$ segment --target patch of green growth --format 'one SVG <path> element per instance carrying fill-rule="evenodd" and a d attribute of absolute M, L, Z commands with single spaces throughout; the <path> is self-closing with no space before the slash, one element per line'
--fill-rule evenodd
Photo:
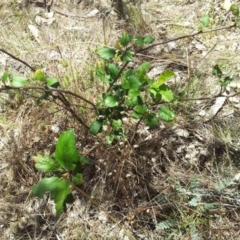
<path fill-rule="evenodd" d="M 50 175 L 50 177 L 46 177 L 40 180 L 37 184 L 32 187 L 32 196 L 36 196 L 42 199 L 45 193 L 50 192 L 50 198 L 54 200 L 56 209 L 56 215 L 59 216 L 61 212 L 65 209 L 67 203 L 72 203 L 74 199 L 70 187 L 71 184 L 81 187 L 83 183 L 83 172 L 87 164 L 89 164 L 89 159 L 83 155 L 79 154 L 76 147 L 76 143 L 74 134 L 73 130 L 69 130 L 62 133 L 57 141 L 55 153 L 53 157 L 46 155 L 47 156 L 38 155 L 33 157 L 37 170 L 45 173 Z"/>

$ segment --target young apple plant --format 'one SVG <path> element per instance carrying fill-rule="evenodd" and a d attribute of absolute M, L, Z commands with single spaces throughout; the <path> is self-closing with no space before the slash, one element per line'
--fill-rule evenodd
<path fill-rule="evenodd" d="M 59 216 L 62 211 L 65 210 L 67 203 L 72 203 L 74 199 L 72 193 L 70 186 L 73 184 L 79 187 L 83 184 L 83 172 L 87 164 L 89 164 L 89 160 L 86 156 L 79 154 L 76 147 L 76 143 L 74 134 L 74 130 L 69 130 L 62 133 L 58 139 L 55 152 L 52 157 L 48 155 L 46 156 L 39 155 L 32 157 L 35 162 L 35 166 L 37 170 L 49 175 L 51 177 L 46 177 L 40 180 L 37 184 L 32 187 L 32 196 L 36 196 L 43 199 L 44 194 L 48 192 L 50 193 L 50 198 L 54 200 L 55 204 L 56 211 L 56 215 Z"/>

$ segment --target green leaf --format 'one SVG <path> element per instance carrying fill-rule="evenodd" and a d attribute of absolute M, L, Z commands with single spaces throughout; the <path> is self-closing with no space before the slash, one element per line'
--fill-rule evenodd
<path fill-rule="evenodd" d="M 139 36 L 135 38 L 134 41 L 137 45 L 142 46 L 144 45 L 144 38 Z"/>
<path fill-rule="evenodd" d="M 66 203 L 71 203 L 70 198 L 71 200 L 73 199 L 68 197 L 72 194 L 70 189 L 69 184 L 65 179 L 61 179 L 57 177 L 51 177 L 49 178 L 45 178 L 41 180 L 35 185 L 32 188 L 32 195 L 41 198 L 43 198 L 43 196 L 46 192 L 50 192 L 50 198 L 54 200 L 55 203 L 56 213 L 58 217 L 62 211 L 62 210 L 66 208 Z"/>
<path fill-rule="evenodd" d="M 143 41 L 145 45 L 146 44 L 151 44 L 155 39 L 151 36 L 146 36 Z"/>
<path fill-rule="evenodd" d="M 114 130 L 118 130 L 122 128 L 122 122 L 119 118 L 118 120 L 112 120 L 112 126 Z"/>
<path fill-rule="evenodd" d="M 111 80 L 110 75 L 107 75 L 103 69 L 99 68 L 96 70 L 96 74 L 100 79 L 100 80 L 106 83 L 109 83 Z"/>
<path fill-rule="evenodd" d="M 208 27 L 210 23 L 210 19 L 208 15 L 203 15 L 200 19 L 201 22 L 204 27 Z"/>
<path fill-rule="evenodd" d="M 81 187 L 83 184 L 84 183 L 83 176 L 81 173 L 77 173 L 73 175 L 72 178 L 72 183 L 77 186 Z"/>
<path fill-rule="evenodd" d="M 120 71 L 120 69 L 114 64 L 109 64 L 108 66 L 108 70 L 111 78 L 114 80 L 115 80 L 118 75 Z"/>
<path fill-rule="evenodd" d="M 106 143 L 110 145 L 111 145 L 115 138 L 115 135 L 113 134 L 111 134 L 107 136 L 106 139 Z"/>
<path fill-rule="evenodd" d="M 132 112 L 131 117 L 135 119 L 141 119 L 142 118 L 142 114 L 140 114 L 136 112 Z"/>
<path fill-rule="evenodd" d="M 52 78 L 48 78 L 47 81 L 47 86 L 55 88 L 59 87 L 60 83 L 59 82 L 56 78 L 50 77 Z"/>
<path fill-rule="evenodd" d="M 121 85 L 123 89 L 138 89 L 142 84 L 139 79 L 137 75 L 131 70 L 127 72 L 129 73 L 127 74 L 125 73 L 123 78 L 122 79 L 122 85 Z"/>
<path fill-rule="evenodd" d="M 175 116 L 176 115 L 165 106 L 164 106 L 160 107 L 160 108 L 158 112 L 158 115 L 163 121 L 168 122 L 173 121 Z"/>
<path fill-rule="evenodd" d="M 140 91 L 137 89 L 130 89 L 128 92 L 128 98 L 132 98 L 131 99 L 136 97 L 140 95 Z"/>
<path fill-rule="evenodd" d="M 74 170 L 75 166 L 79 159 L 79 154 L 76 147 L 74 132 L 73 130 L 69 130 L 64 132 L 60 135 L 60 136 L 57 142 L 56 148 L 55 155 L 56 160 L 60 166 L 65 168 L 69 170 Z"/>
<path fill-rule="evenodd" d="M 111 107 L 109 108 L 117 106 L 119 103 L 119 98 L 116 96 L 110 96 L 108 95 L 104 100 L 105 106 L 107 107 Z"/>
<path fill-rule="evenodd" d="M 140 114 L 144 114 L 148 109 L 146 106 L 138 105 L 137 104 L 134 108 L 134 110 L 135 112 Z"/>
<path fill-rule="evenodd" d="M 159 92 L 162 96 L 161 95 L 163 101 L 170 102 L 172 99 L 173 101 L 173 95 L 172 90 L 166 85 L 164 84 L 160 86 L 158 90 L 159 90 Z"/>
<path fill-rule="evenodd" d="M 139 89 L 138 91 L 136 88 L 136 93 L 134 89 L 133 88 L 132 92 L 133 90 L 132 94 L 130 91 L 130 96 L 127 97 L 124 102 L 126 105 L 130 106 L 143 105 L 143 101 L 141 95 L 139 94 L 138 96 L 134 97 L 132 97 L 133 95 L 138 94 Z"/>
<path fill-rule="evenodd" d="M 120 44 L 123 46 L 127 46 L 131 41 L 131 39 L 130 34 L 129 36 L 126 32 L 122 32 L 122 36 L 120 40 Z"/>
<path fill-rule="evenodd" d="M 147 115 L 144 119 L 145 124 L 151 128 L 153 128 L 157 126 L 158 124 L 158 117 L 154 114 L 151 113 Z"/>
<path fill-rule="evenodd" d="M 108 47 L 103 47 L 99 49 L 98 48 L 97 53 L 102 59 L 106 60 L 110 60 L 114 58 L 116 53 L 117 52 L 113 49 Z"/>
<path fill-rule="evenodd" d="M 45 173 L 56 172 L 61 172 L 61 168 L 60 170 L 59 166 L 55 160 L 53 160 L 50 156 L 46 156 L 38 155 L 32 157 L 35 162 L 35 166 L 38 171 L 41 171 Z"/>
<path fill-rule="evenodd" d="M 150 88 L 149 91 L 152 98 L 155 103 L 158 103 L 162 101 L 162 94 L 159 93 L 158 88 L 157 90 L 154 88 Z"/>
<path fill-rule="evenodd" d="M 223 77 L 222 76 L 222 72 L 218 64 L 214 66 L 213 71 L 213 75 L 219 78 Z"/>
<path fill-rule="evenodd" d="M 149 62 L 145 62 L 139 66 L 137 70 L 137 74 L 139 78 L 140 78 L 143 82 L 145 78 L 147 73 L 148 72 L 150 67 L 150 63 Z"/>
<path fill-rule="evenodd" d="M 91 124 L 89 132 L 91 133 L 89 134 L 96 135 L 101 131 L 102 127 L 102 123 L 100 123 L 100 122 L 96 120 L 97 121 L 95 121 Z"/>
<path fill-rule="evenodd" d="M 24 77 L 18 76 L 14 76 L 12 79 L 11 85 L 14 87 L 22 87 L 26 85 L 26 79 Z"/>
<path fill-rule="evenodd" d="M 232 4 L 230 8 L 230 10 L 233 14 L 234 16 L 238 17 L 239 15 L 239 7 L 237 5 L 233 4 Z"/>
<path fill-rule="evenodd" d="M 163 84 L 176 75 L 173 73 L 175 72 L 167 70 L 160 74 L 157 80 L 158 81 L 155 81 L 152 85 L 153 88 L 158 88 Z"/>
<path fill-rule="evenodd" d="M 132 54 L 128 51 L 124 53 L 122 57 L 121 56 L 122 61 L 126 62 L 130 62 L 134 60 L 133 59 Z"/>
<path fill-rule="evenodd" d="M 5 83 L 9 76 L 10 78 L 11 74 L 10 72 L 4 72 L 4 73 L 1 78 L 1 80 L 5 85 Z"/>
<path fill-rule="evenodd" d="M 44 82 L 46 79 L 45 73 L 44 73 L 43 69 L 37 69 L 34 73 L 34 78 L 37 80 Z"/>
<path fill-rule="evenodd" d="M 229 76 L 227 76 L 227 78 L 226 76 L 222 82 L 221 81 L 221 86 L 224 86 L 225 87 L 229 85 L 233 80 L 234 79 Z"/>

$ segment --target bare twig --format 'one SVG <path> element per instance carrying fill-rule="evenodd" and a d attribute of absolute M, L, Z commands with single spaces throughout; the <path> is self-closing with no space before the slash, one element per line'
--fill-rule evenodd
<path fill-rule="evenodd" d="M 95 109 L 93 110 L 97 110 L 95 104 L 83 97 L 77 94 L 67 90 L 59 89 L 54 88 L 45 86 L 26 86 L 20 87 L 6 86 L 2 88 L 0 88 L 0 91 L 13 90 L 40 90 L 46 92 L 58 92 L 63 93 L 69 95 L 71 95 L 82 100 L 90 105 Z"/>
<path fill-rule="evenodd" d="M 149 46 L 145 48 L 140 49 L 135 53 L 138 53 L 143 52 L 152 48 L 156 46 L 165 44 L 171 42 L 183 39 L 188 38 L 194 37 L 198 35 L 203 34 L 214 32 L 227 29 L 235 28 L 237 26 L 235 22 L 234 24 L 226 27 L 219 28 L 206 31 L 202 31 L 202 30 L 192 34 L 181 36 L 176 38 L 161 42 L 156 43 Z"/>
<path fill-rule="evenodd" d="M 23 60 L 22 60 L 19 58 L 13 55 L 5 50 L 0 48 L 0 51 L 8 55 L 12 58 L 20 62 L 32 70 L 33 72 L 37 70 L 36 69 L 28 64 L 28 63 Z"/>

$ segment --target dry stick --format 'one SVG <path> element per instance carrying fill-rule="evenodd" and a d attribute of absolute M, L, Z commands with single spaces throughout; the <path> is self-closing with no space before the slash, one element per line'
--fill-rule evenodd
<path fill-rule="evenodd" d="M 90 105 L 96 110 L 96 108 L 95 104 L 83 97 L 79 95 L 67 90 L 59 89 L 54 88 L 45 86 L 25 86 L 21 87 L 5 86 L 4 88 L 0 88 L 0 91 L 13 90 L 41 90 L 45 92 L 57 92 L 64 93 L 70 95 L 71 95 L 82 100 Z"/>
<path fill-rule="evenodd" d="M 147 50 L 159 45 L 161 45 L 171 42 L 183 39 L 192 37 L 202 34 L 214 32 L 226 29 L 228 29 L 232 28 L 237 27 L 237 25 L 235 22 L 234 24 L 229 26 L 215 29 L 207 31 L 202 31 L 202 30 L 192 34 L 182 36 L 172 39 L 162 42 L 159 42 L 151 45 L 145 48 L 139 50 L 135 53 L 139 53 Z"/>
<path fill-rule="evenodd" d="M 71 184 L 74 189 L 76 190 L 82 195 L 89 201 L 90 201 L 90 203 L 97 207 L 97 208 L 105 213 L 110 220 L 116 224 L 119 228 L 123 229 L 128 236 L 131 240 L 138 240 L 134 237 L 133 233 L 130 232 L 130 230 L 126 229 L 124 226 L 119 223 L 119 221 L 110 214 L 102 207 L 90 196 L 84 192 L 84 191 L 73 184 Z"/>
<path fill-rule="evenodd" d="M 78 122 L 84 126 L 88 131 L 89 129 L 89 128 L 83 121 L 74 111 L 71 107 L 71 104 L 69 102 L 61 92 L 60 91 L 60 96 L 57 96 L 57 97 L 63 104 L 66 108 Z"/>
<path fill-rule="evenodd" d="M 0 48 L 0 51 L 8 55 L 12 58 L 22 63 L 32 70 L 33 72 L 37 70 L 31 66 L 26 62 L 15 56 L 8 52 L 3 49 Z"/>

